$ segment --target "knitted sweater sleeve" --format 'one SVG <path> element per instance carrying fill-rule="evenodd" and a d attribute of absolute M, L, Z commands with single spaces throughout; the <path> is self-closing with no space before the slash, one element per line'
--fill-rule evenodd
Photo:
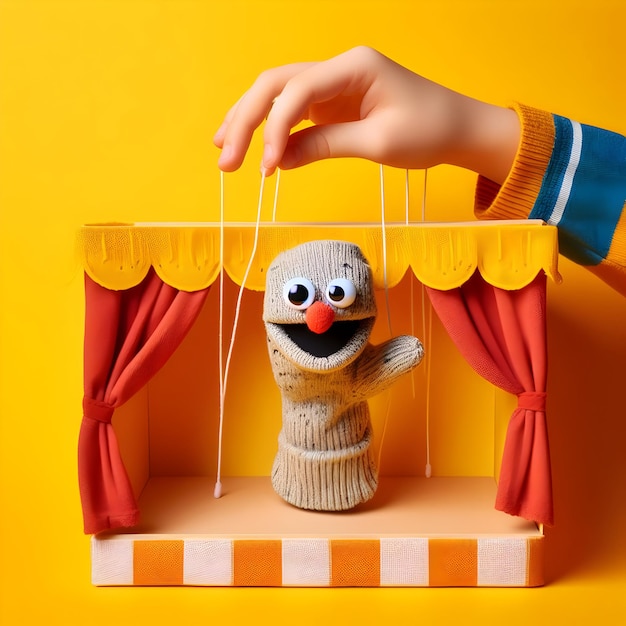
<path fill-rule="evenodd" d="M 514 163 L 507 179 L 501 186 L 483 177 L 479 177 L 475 200 L 475 215 L 483 219 L 539 219 L 558 227 L 560 253 L 578 263 L 587 267 L 626 296 L 626 137 L 617 133 L 586 125 L 520 104 L 513 106 L 521 121 L 521 140 Z"/>

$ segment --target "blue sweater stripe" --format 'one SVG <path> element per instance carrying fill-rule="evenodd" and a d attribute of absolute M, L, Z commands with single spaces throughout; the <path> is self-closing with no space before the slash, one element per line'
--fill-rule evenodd
<path fill-rule="evenodd" d="M 569 119 L 554 115 L 555 133 L 555 144 L 553 154 L 543 178 L 541 189 L 534 207 L 529 217 L 541 219 L 559 226 L 559 247 L 563 254 L 578 263 L 585 265 L 597 265 L 607 257 L 613 236 L 626 199 L 626 138 L 616 133 L 589 126 L 576 124 L 582 133 L 582 145 L 575 142 L 575 127 Z M 573 177 L 566 177 L 568 166 Z"/>

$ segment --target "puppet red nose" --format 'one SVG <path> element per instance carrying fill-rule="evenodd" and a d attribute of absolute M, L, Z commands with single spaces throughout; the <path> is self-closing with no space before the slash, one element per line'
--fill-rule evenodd
<path fill-rule="evenodd" d="M 321 334 L 325 332 L 330 328 L 334 321 L 335 314 L 332 308 L 323 302 L 315 301 L 307 310 L 305 316 L 306 323 L 309 329 L 314 333 Z"/>

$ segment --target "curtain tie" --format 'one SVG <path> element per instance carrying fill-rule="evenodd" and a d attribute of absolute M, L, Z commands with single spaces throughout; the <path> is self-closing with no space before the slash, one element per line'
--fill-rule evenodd
<path fill-rule="evenodd" d="M 547 392 L 525 391 L 518 395 L 518 408 L 528 410 L 546 412 L 546 404 Z"/>
<path fill-rule="evenodd" d="M 109 424 L 111 423 L 114 411 L 114 407 L 103 402 L 86 397 L 83 397 L 83 410 L 85 418 Z"/>

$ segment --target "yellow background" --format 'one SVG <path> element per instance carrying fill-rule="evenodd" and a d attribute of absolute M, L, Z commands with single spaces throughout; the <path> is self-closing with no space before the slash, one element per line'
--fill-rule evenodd
<path fill-rule="evenodd" d="M 357 44 L 370 44 L 411 68 L 463 92 L 501 105 L 516 100 L 625 133 L 623 27 L 626 11 L 620 1 L 564 2 L 540 0 L 320 1 L 1 0 L 0 5 L 0 396 L 0 624 L 10 626 L 25 624 L 184 624 L 241 620 L 245 623 L 415 623 L 435 620 L 446 623 L 623 624 L 626 607 L 623 590 L 626 570 L 626 478 L 623 374 L 626 357 L 626 302 L 581 269 L 562 261 L 563 286 L 550 285 L 549 410 L 557 525 L 547 531 L 547 587 L 532 590 L 476 589 L 296 590 L 292 589 L 94 588 L 89 583 L 89 539 L 83 535 L 76 476 L 76 448 L 82 391 L 82 277 L 73 250 L 75 232 L 82 223 L 104 221 L 209 220 L 218 217 L 219 180 L 211 138 L 227 108 L 264 68 L 285 62 L 326 58 Z M 344 161 L 319 164 L 283 176 L 279 217 L 378 216 L 378 168 L 371 163 Z M 427 219 L 472 219 L 473 175 L 441 166 L 429 172 Z M 255 217 L 261 141 L 257 138 L 243 170 L 226 177 L 227 219 Z M 404 188 L 391 173 L 387 199 L 390 219 L 402 217 Z"/>

